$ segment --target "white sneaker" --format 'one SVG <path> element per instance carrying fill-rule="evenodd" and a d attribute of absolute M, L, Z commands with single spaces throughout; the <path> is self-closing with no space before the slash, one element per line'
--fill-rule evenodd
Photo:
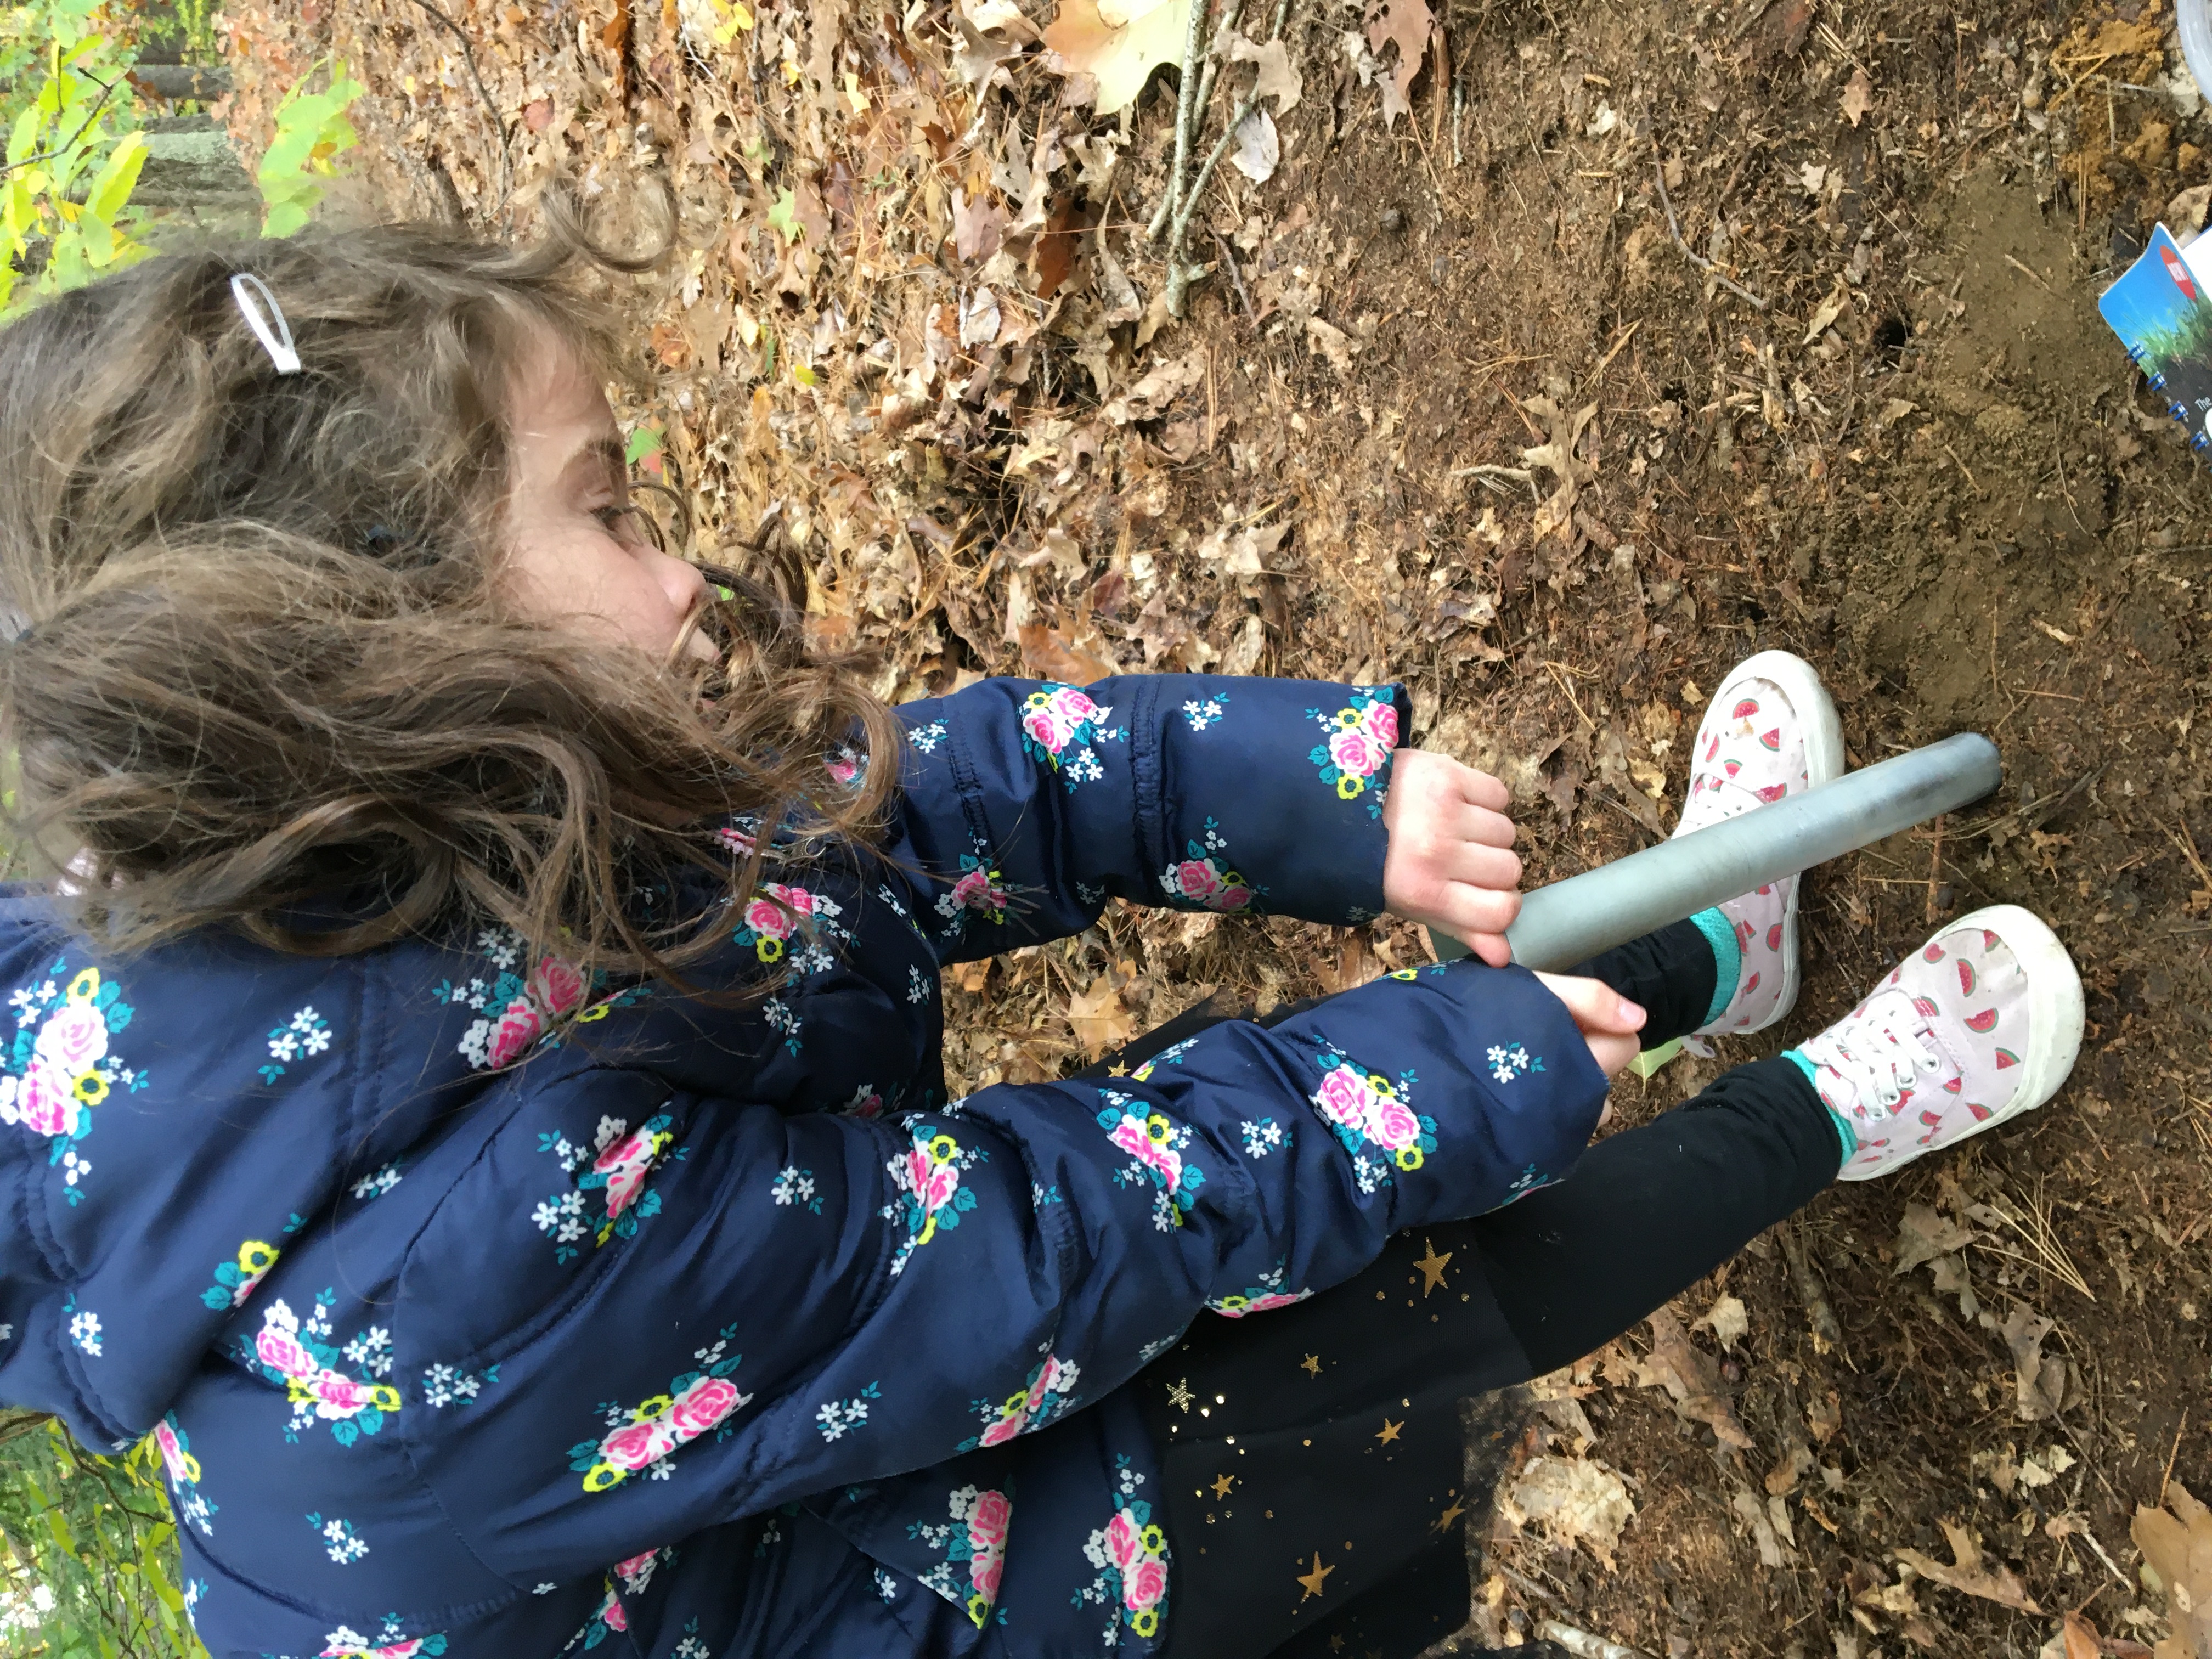
<path fill-rule="evenodd" d="M 2003 905 L 1980 909 L 1948 926 L 1900 965 L 1856 1010 L 1796 1051 L 1814 1067 L 1814 1085 L 1831 1109 L 1852 1127 L 1859 1146 L 1839 1173 L 1845 1181 L 1871 1179 L 2040 1105 L 2056 1092 L 2074 1065 L 2084 1027 L 2083 998 L 2079 976 L 2064 947 L 2045 924 L 2020 907 Z"/>
<path fill-rule="evenodd" d="M 1760 652 L 1735 667 L 1716 691 L 1697 733 L 1688 793 L 1675 836 L 1686 834 L 1832 781 L 1844 771 L 1843 742 L 1835 708 L 1810 664 L 1785 651 Z M 1798 994 L 1798 877 L 1793 875 L 1720 905 L 1735 928 L 1741 962 L 1735 990 L 1722 1013 L 1699 1030 L 1702 1036 L 1759 1031 L 1788 1014 Z"/>

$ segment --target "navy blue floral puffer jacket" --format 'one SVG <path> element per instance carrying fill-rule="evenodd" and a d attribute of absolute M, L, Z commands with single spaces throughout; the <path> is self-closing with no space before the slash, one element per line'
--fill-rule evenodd
<path fill-rule="evenodd" d="M 1346 1279 L 1402 1226 L 1486 1211 L 1567 1170 L 1592 1129 L 1604 1085 L 1562 1006 L 1524 973 L 1460 963 L 1382 979 L 1272 1030 L 1222 1024 L 1109 1086 L 1064 1082 L 941 1097 L 939 967 L 1080 930 L 1109 899 L 1358 921 L 1381 906 L 1382 801 L 1404 706 L 1392 689 L 1172 676 L 1073 687 L 1001 679 L 907 708 L 901 807 L 884 855 L 830 848 L 731 909 L 726 980 L 784 969 L 775 995 L 740 1010 L 595 984 L 499 935 L 311 961 L 210 935 L 132 959 L 102 960 L 27 892 L 0 898 L 0 978 L 15 1026 L 0 1087 L 0 1401 L 53 1411 L 95 1449 L 154 1439 L 179 1510 L 194 1620 L 214 1654 L 529 1659 L 587 1650 L 666 1659 L 1152 1651 L 1173 1622 L 1177 1583 L 1147 1441 L 1124 1383 L 1205 1310 L 1246 1316 Z"/>

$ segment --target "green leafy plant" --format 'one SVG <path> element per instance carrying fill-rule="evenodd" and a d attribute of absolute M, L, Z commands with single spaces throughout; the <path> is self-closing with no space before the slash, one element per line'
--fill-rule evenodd
<path fill-rule="evenodd" d="M 346 112 L 365 88 L 348 76 L 343 63 L 330 68 L 328 87 L 319 93 L 307 90 L 321 66 L 288 92 L 276 112 L 276 134 L 263 157 L 257 175 L 265 209 L 263 234 L 272 238 L 288 235 L 305 226 L 325 191 L 324 180 L 336 175 L 337 155 L 359 144 L 358 135 Z"/>
<path fill-rule="evenodd" d="M 134 57 L 104 33 L 94 0 L 46 0 L 39 4 L 0 8 L 0 121 L 5 121 L 6 149 L 0 155 L 0 317 L 21 306 L 18 288 L 29 276 L 32 295 L 45 295 L 82 285 L 103 271 L 142 258 L 149 251 L 130 234 L 124 215 L 148 154 L 126 83 Z"/>
<path fill-rule="evenodd" d="M 34 1413 L 0 1413 L 0 1649 L 8 1654 L 82 1659 L 205 1659 L 186 1614 L 188 1588 L 180 1582 L 177 1541 L 158 1454 L 149 1440 L 121 1458 L 94 1456 L 76 1447 L 58 1422 Z"/>

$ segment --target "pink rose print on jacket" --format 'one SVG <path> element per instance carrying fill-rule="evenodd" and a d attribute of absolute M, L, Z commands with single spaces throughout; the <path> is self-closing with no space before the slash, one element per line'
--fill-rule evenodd
<path fill-rule="evenodd" d="M 496 932 L 485 934 L 481 947 L 502 970 L 489 986 L 481 977 L 460 986 L 443 984 L 431 994 L 448 1005 L 465 1002 L 481 1011 L 481 1016 L 463 1035 L 458 1046 L 476 1068 L 497 1070 L 517 1064 L 543 1045 L 559 1042 L 559 1034 L 569 1021 L 602 1018 L 611 1007 L 635 1000 L 643 993 L 626 991 L 595 1007 L 587 1006 L 592 987 L 589 977 L 568 959 L 548 954 L 527 969 L 515 963 L 523 946 L 514 933 Z"/>
<path fill-rule="evenodd" d="M 1026 1387 L 1000 1402 L 980 1402 L 986 1425 L 979 1437 L 960 1443 L 957 1449 L 963 1451 L 1005 1443 L 1018 1435 L 1050 1422 L 1073 1407 L 1079 1367 L 1048 1354 L 1030 1373 Z"/>
<path fill-rule="evenodd" d="M 366 1636 L 343 1626 L 328 1634 L 319 1659 L 433 1659 L 447 1652 L 447 1638 L 442 1633 L 409 1638 L 401 1634 L 404 1626 L 394 1616 L 387 1617 L 383 1631 L 376 1637 Z"/>
<path fill-rule="evenodd" d="M 951 887 L 935 900 L 934 909 L 948 926 L 945 931 L 948 938 L 962 938 L 970 918 L 978 918 L 995 925 L 1004 923 L 1010 903 L 1010 892 L 1004 884 L 1001 872 L 992 865 L 979 842 L 976 854 L 959 856 L 959 873 L 953 878 Z"/>
<path fill-rule="evenodd" d="M 577 1193 L 604 1192 L 604 1209 L 594 1231 L 597 1245 L 604 1246 L 614 1237 L 634 1236 L 640 1217 L 659 1213 L 659 1198 L 647 1191 L 647 1180 L 673 1146 L 672 1117 L 664 1114 L 651 1117 L 634 1131 L 623 1133 L 616 1124 L 614 1136 L 595 1158 L 590 1172 L 576 1181 Z M 560 1200 L 548 1200 L 558 1209 Z"/>
<path fill-rule="evenodd" d="M 1355 1175 L 1363 1192 L 1370 1192 L 1390 1179 L 1390 1170 L 1414 1171 L 1437 1147 L 1435 1119 L 1416 1112 L 1409 1103 L 1414 1076 L 1405 1073 L 1394 1081 L 1379 1072 L 1369 1072 L 1334 1047 L 1325 1047 L 1318 1060 L 1322 1073 L 1312 1102 L 1353 1159 Z"/>
<path fill-rule="evenodd" d="M 326 1305 L 319 1299 L 303 1320 L 281 1298 L 264 1310 L 263 1324 L 246 1346 L 265 1375 L 283 1380 L 295 1412 L 286 1435 L 292 1438 L 308 1420 L 324 1420 L 341 1445 L 352 1446 L 362 1434 L 374 1435 L 402 1408 L 398 1389 L 370 1378 L 352 1376 L 337 1368 L 342 1352 L 332 1340 Z"/>
<path fill-rule="evenodd" d="M 761 963 L 773 963 L 783 959 L 790 942 L 795 936 L 810 941 L 824 935 L 841 939 L 850 937 L 836 920 L 842 913 L 842 908 L 817 892 L 799 885 L 769 881 L 741 908 L 741 925 L 732 935 L 737 945 L 751 947 Z M 827 965 L 827 957 L 811 965 L 817 968 Z"/>
<path fill-rule="evenodd" d="M 1154 1188 L 1153 1224 L 1161 1231 L 1182 1225 L 1206 1179 L 1202 1170 L 1184 1156 L 1193 1139 L 1192 1131 L 1156 1111 L 1139 1115 L 1143 1103 L 1117 1091 L 1103 1089 L 1098 1091 L 1103 1105 L 1097 1120 L 1115 1146 L 1132 1155 L 1133 1164 L 1114 1176 L 1118 1185 L 1131 1186 L 1149 1180 Z"/>
<path fill-rule="evenodd" d="M 1140 1637 L 1149 1638 L 1158 1633 L 1169 1591 L 1167 1541 L 1160 1527 L 1152 1523 L 1151 1504 L 1127 1496 L 1136 1484 L 1126 1458 L 1116 1457 L 1123 1484 L 1114 1517 L 1091 1535 L 1084 1553 L 1097 1572 L 1090 1591 L 1116 1609 L 1116 1618 Z"/>
<path fill-rule="evenodd" d="M 1103 779 L 1103 769 L 1093 744 L 1125 739 L 1127 732 L 1106 726 L 1112 708 L 1095 703 L 1081 689 L 1048 682 L 1026 699 L 1021 720 L 1024 751 L 1060 774 L 1071 793 L 1082 782 Z"/>
<path fill-rule="evenodd" d="M 742 1363 L 742 1356 L 726 1354 L 737 1327 L 723 1327 L 715 1343 L 699 1355 L 707 1368 L 673 1378 L 667 1390 L 626 1409 L 618 1406 L 609 1408 L 605 1433 L 569 1448 L 569 1467 L 582 1474 L 584 1491 L 596 1492 L 610 1490 L 641 1470 L 650 1469 L 684 1445 L 709 1433 L 726 1432 L 724 1424 L 752 1400 L 727 1379 Z M 641 1572 L 649 1576 L 651 1551 L 617 1567 L 632 1592 L 643 1587 L 643 1578 L 628 1584 L 631 1571 L 645 1561 Z"/>
<path fill-rule="evenodd" d="M 1333 787 L 1340 799 L 1350 800 L 1365 798 L 1370 816 L 1379 817 L 1384 792 L 1381 781 L 1400 736 L 1397 712 L 1389 692 L 1379 688 L 1360 687 L 1352 690 L 1350 703 L 1332 715 L 1316 708 L 1308 713 L 1322 727 L 1323 738 L 1309 754 L 1323 783 Z"/>
<path fill-rule="evenodd" d="M 1186 842 L 1186 857 L 1169 866 L 1161 877 L 1161 885 L 1170 903 L 1225 913 L 1250 908 L 1267 890 L 1248 881 L 1232 867 L 1227 843 L 1215 818 L 1206 818 L 1201 839 L 1191 839 Z"/>
<path fill-rule="evenodd" d="M 957 1228 L 962 1215 L 976 1208 L 975 1193 L 961 1184 L 962 1173 L 974 1163 L 976 1155 L 962 1148 L 953 1135 L 916 1126 L 908 1152 L 885 1164 L 896 1188 L 895 1202 L 884 1212 L 887 1218 L 902 1218 L 908 1231 L 889 1269 L 893 1277 L 900 1273 L 913 1251 L 932 1242 L 939 1231 Z"/>
<path fill-rule="evenodd" d="M 47 979 L 21 988 L 10 997 L 18 1030 L 11 1050 L 0 1058 L 0 1124 L 15 1125 L 54 1142 L 48 1164 L 62 1174 L 64 1198 L 72 1206 L 82 1200 L 80 1182 L 92 1166 L 65 1143 L 82 1140 L 92 1127 L 92 1112 L 118 1083 L 135 1091 L 144 1081 L 112 1051 L 111 1035 L 128 1026 L 135 1011 L 119 1000 L 118 987 L 94 968 L 85 968 L 64 981 L 67 962 L 56 961 Z"/>
<path fill-rule="evenodd" d="M 942 1523 L 923 1521 L 911 1525 L 910 1534 L 941 1553 L 943 1559 L 919 1577 L 923 1585 L 963 1610 L 979 1629 L 986 1625 L 1000 1588 L 1012 1505 L 1006 1492 L 966 1486 L 953 1490 L 948 1497 L 948 1519 Z"/>
<path fill-rule="evenodd" d="M 1261 1276 L 1261 1284 L 1247 1287 L 1243 1291 L 1206 1302 L 1206 1307 L 1224 1316 L 1236 1318 L 1297 1304 L 1314 1294 L 1309 1288 L 1286 1292 L 1283 1288 L 1287 1264 L 1279 1259 L 1273 1270 Z"/>

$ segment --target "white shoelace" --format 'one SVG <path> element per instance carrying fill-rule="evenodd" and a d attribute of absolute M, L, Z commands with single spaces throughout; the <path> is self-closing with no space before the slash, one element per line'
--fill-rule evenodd
<path fill-rule="evenodd" d="M 1902 992 L 1884 991 L 1861 1018 L 1845 1023 L 1837 1030 L 1808 1042 L 1801 1051 L 1817 1064 L 1830 1067 L 1854 1089 L 1862 1103 L 1877 1103 L 1886 1111 L 1894 1112 L 1904 1095 L 1924 1073 L 1930 1079 L 1944 1067 L 1943 1057 L 1923 1039 L 1923 1017 Z M 1854 1052 L 1844 1052 L 1847 1041 Z"/>

